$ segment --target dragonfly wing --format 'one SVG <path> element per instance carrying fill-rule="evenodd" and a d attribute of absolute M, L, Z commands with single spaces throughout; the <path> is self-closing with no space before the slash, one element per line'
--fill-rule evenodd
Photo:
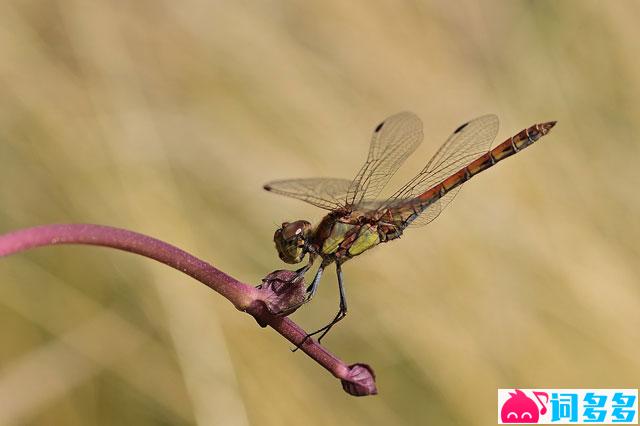
<path fill-rule="evenodd" d="M 409 228 L 412 228 L 424 226 L 436 219 L 440 214 L 455 197 L 461 188 L 461 186 L 457 186 L 459 187 L 454 188 L 438 200 L 425 209 L 421 214 L 408 225 Z"/>
<path fill-rule="evenodd" d="M 352 181 L 347 179 L 331 178 L 304 178 L 302 179 L 279 180 L 267 183 L 262 187 L 267 191 L 304 201 L 318 207 L 328 210 L 333 210 L 342 207 Z"/>
<path fill-rule="evenodd" d="M 366 161 L 349 187 L 346 199 L 346 204 L 358 205 L 365 199 L 375 199 L 406 158 L 416 149 L 423 139 L 423 128 L 421 120 L 414 114 L 410 112 L 402 112 L 389 117 L 376 127 L 372 135 L 368 156 Z"/>
<path fill-rule="evenodd" d="M 409 223 L 407 227 L 412 228 L 424 226 L 437 218 L 442 211 L 455 197 L 461 188 L 461 186 L 458 186 L 433 203 L 428 206 L 419 216 Z M 399 200 L 389 206 L 389 200 L 365 200 L 358 206 L 365 210 L 379 210 L 383 208 L 387 208 L 391 209 L 393 216 L 398 219 L 398 222 L 402 222 L 402 217 L 409 217 L 413 211 L 412 206 L 413 199 Z"/>
<path fill-rule="evenodd" d="M 460 170 L 488 151 L 497 134 L 499 126 L 499 121 L 496 115 L 484 115 L 462 125 L 457 128 L 426 165 L 424 169 L 391 197 L 379 208 L 386 208 L 396 206 L 412 199 L 440 183 L 452 174 Z M 413 226 L 425 225 L 435 219 L 440 213 L 452 200 L 459 191 L 460 186 L 450 191 L 437 201 L 426 208 L 418 218 L 413 221 Z"/>
<path fill-rule="evenodd" d="M 493 114 L 489 114 L 477 118 L 458 127 L 436 153 L 428 163 L 423 172 L 429 174 L 431 178 L 439 182 L 448 176 L 447 174 L 458 170 L 471 162 L 481 155 L 489 151 L 490 147 L 498 132 L 499 126 L 499 120 L 497 116 Z M 438 175 L 443 179 L 437 180 Z"/>

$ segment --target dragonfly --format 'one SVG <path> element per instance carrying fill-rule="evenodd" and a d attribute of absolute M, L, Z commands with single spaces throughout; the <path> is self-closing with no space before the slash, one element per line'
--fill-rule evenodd
<path fill-rule="evenodd" d="M 331 264 L 335 264 L 339 291 L 339 311 L 327 325 L 307 335 L 299 346 L 309 338 L 319 334 L 318 342 L 348 313 L 342 270 L 343 263 L 379 245 L 399 238 L 407 228 L 420 227 L 432 222 L 454 198 L 463 184 L 478 174 L 529 146 L 548 133 L 557 121 L 540 123 L 528 127 L 491 149 L 499 127 L 498 117 L 492 114 L 481 116 L 457 127 L 420 172 L 389 197 L 377 198 L 398 169 L 420 144 L 423 138 L 423 126 L 421 120 L 412 112 L 401 112 L 387 118 L 374 128 L 366 160 L 353 180 L 336 178 L 306 178 L 271 181 L 263 186 L 265 190 L 312 204 L 328 212 L 316 226 L 305 220 L 285 222 L 275 231 L 274 240 L 280 259 L 289 264 L 299 264 L 309 255 L 307 265 L 297 270 L 296 279 L 302 278 L 319 257 L 321 262 L 312 282 L 306 289 L 305 303 L 311 300 L 316 293 L 324 270 Z"/>

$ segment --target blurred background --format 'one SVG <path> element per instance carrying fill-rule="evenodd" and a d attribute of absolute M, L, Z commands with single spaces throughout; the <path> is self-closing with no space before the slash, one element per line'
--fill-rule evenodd
<path fill-rule="evenodd" d="M 417 172 L 457 125 L 490 111 L 502 119 L 497 143 L 535 122 L 559 120 L 552 133 L 528 150 L 473 179 L 438 220 L 344 265 L 350 314 L 323 342 L 346 362 L 369 362 L 377 372 L 380 395 L 357 399 L 344 394 L 337 380 L 270 329 L 263 329 L 205 286 L 170 268 L 138 256 L 97 247 L 52 247 L 0 259 L 0 424 L 53 425 L 169 425 L 398 424 L 495 425 L 497 387 L 637 387 L 640 380 L 640 281 L 639 160 L 640 78 L 640 3 L 634 1 L 348 2 L 266 2 L 29 0 L 0 2 L 0 233 L 43 223 L 86 222 L 124 227 L 176 244 L 244 282 L 256 284 L 270 271 L 283 268 L 272 243 L 273 230 L 284 220 L 320 220 L 323 210 L 262 191 L 261 184 L 273 179 L 324 176 L 352 178 L 366 156 L 371 131 L 385 116 L 411 109 L 425 121 L 425 141 L 393 182 L 397 186 Z M 337 310 L 336 278 L 331 266 L 314 301 L 292 317 L 309 330 L 325 324 Z"/>

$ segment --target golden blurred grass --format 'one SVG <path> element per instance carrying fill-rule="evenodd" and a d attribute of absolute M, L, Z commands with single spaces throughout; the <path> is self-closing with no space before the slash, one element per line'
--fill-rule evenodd
<path fill-rule="evenodd" d="M 49 1 L 1 2 L 0 12 L 0 232 L 52 222 L 92 222 L 134 229 L 179 245 L 242 280 L 255 283 L 268 272 L 281 267 L 271 241 L 273 230 L 283 219 L 320 218 L 322 211 L 260 191 L 265 180 L 323 175 L 352 176 L 365 155 L 371 127 L 388 115 L 408 108 L 424 118 L 426 141 L 394 183 L 412 175 L 456 126 L 477 115 L 495 111 L 502 119 L 501 141 L 534 122 L 559 120 L 551 135 L 532 148 L 475 179 L 435 223 L 344 265 L 351 315 L 325 340 L 328 347 L 346 360 L 372 363 L 378 376 L 380 396 L 361 399 L 347 397 L 331 377 L 271 331 L 261 329 L 208 289 L 168 268 L 131 255 L 89 247 L 47 248 L 0 260 L 0 424 L 39 424 L 439 424 L 494 425 L 497 387 L 637 387 L 640 376 L 639 343 L 640 247 L 638 147 L 640 107 L 638 2 L 550 1 L 303 3 Z M 334 277 L 328 272 L 315 302 L 294 316 L 310 329 L 326 321 L 338 306 Z"/>

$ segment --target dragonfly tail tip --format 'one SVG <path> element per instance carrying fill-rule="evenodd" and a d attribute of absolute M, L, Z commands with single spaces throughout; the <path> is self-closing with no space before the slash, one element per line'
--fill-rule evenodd
<path fill-rule="evenodd" d="M 549 121 L 551 122 L 546 122 L 538 126 L 541 128 L 543 134 L 547 134 L 551 129 L 552 128 L 556 125 L 557 121 Z"/>

